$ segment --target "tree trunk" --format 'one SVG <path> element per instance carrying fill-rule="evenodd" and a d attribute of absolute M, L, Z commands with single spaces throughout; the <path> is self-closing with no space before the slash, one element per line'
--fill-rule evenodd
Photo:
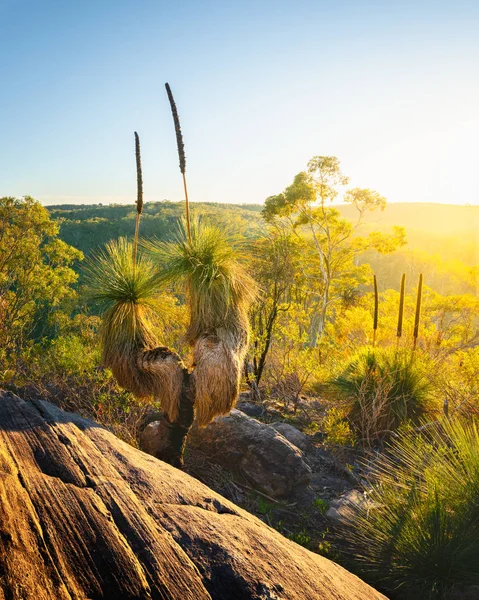
<path fill-rule="evenodd" d="M 191 374 L 184 368 L 183 375 L 183 385 L 180 397 L 178 419 L 172 423 L 164 412 L 161 423 L 162 436 L 164 443 L 154 456 L 159 459 L 170 464 L 175 467 L 182 468 L 184 463 L 183 459 L 184 451 L 188 434 L 194 419 L 194 383 Z"/>
<path fill-rule="evenodd" d="M 183 467 L 183 455 L 188 433 L 194 420 L 195 389 L 194 376 L 190 373 L 178 354 L 165 347 L 160 347 L 142 352 L 138 365 L 141 371 L 146 372 L 151 379 L 154 397 L 159 399 L 164 411 L 160 419 L 162 440 L 161 448 L 156 452 L 156 457 L 178 468 Z M 173 418 L 167 413 L 171 407 L 178 405 L 177 417 Z M 173 410 L 169 414 L 175 414 L 177 410 Z"/>
<path fill-rule="evenodd" d="M 319 318 L 318 337 L 321 338 L 323 334 L 325 326 L 328 306 L 329 302 L 329 281 L 325 287 Z"/>
<path fill-rule="evenodd" d="M 262 351 L 257 365 L 255 369 L 255 383 L 258 388 L 262 376 L 266 361 L 267 356 L 271 345 L 273 328 L 277 317 L 278 313 L 277 305 L 275 304 L 267 319 L 266 332 L 266 337 L 264 342 L 264 346 Z"/>

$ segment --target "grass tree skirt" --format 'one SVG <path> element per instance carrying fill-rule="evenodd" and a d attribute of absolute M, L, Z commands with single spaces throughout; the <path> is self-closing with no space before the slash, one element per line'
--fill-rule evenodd
<path fill-rule="evenodd" d="M 383 596 L 338 565 L 295 544 L 188 475 L 128 445 L 97 424 L 38 400 L 26 402 L 7 392 L 0 393 L 0 598 L 45 600 L 58 599 L 102 599 L 247 600 L 256 599 L 301 600 L 379 600 Z"/>

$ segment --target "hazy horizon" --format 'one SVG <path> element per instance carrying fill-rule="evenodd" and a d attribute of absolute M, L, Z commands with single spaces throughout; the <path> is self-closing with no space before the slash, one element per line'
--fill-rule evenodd
<path fill-rule="evenodd" d="M 90 206 L 101 205 L 105 206 L 112 205 L 135 205 L 136 199 L 135 197 L 120 200 L 107 197 L 103 201 L 100 197 L 99 201 L 85 202 L 82 201 L 73 197 L 74 199 L 67 199 L 63 202 L 43 201 L 37 198 L 44 207 L 71 205 L 82 206 Z M 435 205 L 448 206 L 456 208 L 466 208 L 470 207 L 479 208 L 479 204 L 463 203 L 465 204 L 432 201 L 406 201 L 388 202 L 386 206 L 395 205 Z M 265 202 L 240 202 L 229 202 L 220 200 L 210 201 L 193 199 L 189 198 L 190 203 L 207 204 L 244 205 L 255 205 L 262 206 Z M 184 199 L 170 199 L 166 198 L 158 199 L 144 199 L 145 204 L 149 203 L 166 202 L 179 203 L 184 202 Z M 351 207 L 351 205 L 344 202 L 335 202 L 330 206 L 341 207 Z"/>

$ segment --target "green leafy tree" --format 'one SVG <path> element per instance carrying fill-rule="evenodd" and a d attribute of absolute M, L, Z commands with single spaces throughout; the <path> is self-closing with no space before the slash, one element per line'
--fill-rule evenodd
<path fill-rule="evenodd" d="M 74 262 L 82 259 L 83 254 L 58 238 L 58 224 L 52 221 L 47 210 L 36 201 L 29 197 L 18 199 L 11 197 L 0 198 L 0 342 L 4 360 L 22 349 L 28 341 L 34 337 L 39 338 L 52 330 L 64 311 L 68 309 L 67 304 L 75 299 L 76 293 L 72 285 L 77 281 L 77 275 L 71 267 Z"/>
<path fill-rule="evenodd" d="M 344 201 L 353 205 L 357 212 L 357 220 L 353 222 L 342 218 L 338 210 L 331 205 L 350 180 L 341 173 L 339 160 L 332 156 L 316 156 L 308 163 L 307 170 L 299 173 L 294 179 L 293 183 L 280 194 L 266 199 L 263 216 L 267 222 L 273 222 L 280 218 L 288 220 L 298 235 L 300 231 L 309 238 L 317 258 L 320 277 L 319 302 L 311 323 L 310 334 L 310 345 L 314 347 L 323 333 L 331 306 L 341 298 L 347 290 L 358 284 L 366 272 L 357 265 L 357 258 L 368 249 L 372 248 L 381 253 L 389 253 L 405 243 L 405 231 L 397 226 L 392 234 L 373 232 L 366 236 L 358 236 L 358 229 L 361 225 L 365 214 L 375 210 L 383 210 L 387 200 L 377 192 L 369 189 L 352 188 L 344 192 Z"/>

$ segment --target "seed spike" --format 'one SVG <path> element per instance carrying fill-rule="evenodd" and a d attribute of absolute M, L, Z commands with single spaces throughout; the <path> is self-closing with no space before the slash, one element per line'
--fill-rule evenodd
<path fill-rule="evenodd" d="M 404 312 L 405 290 L 405 279 L 406 277 L 404 273 L 401 278 L 400 299 L 397 330 L 397 343 L 399 346 L 399 341 L 402 335 L 403 318 Z"/>
<path fill-rule="evenodd" d="M 169 101 L 173 118 L 176 136 L 180 170 L 182 174 L 185 195 L 187 228 L 188 242 L 191 243 L 190 217 L 189 212 L 189 206 L 188 193 L 186 179 L 186 163 L 183 138 L 180 123 L 178 112 L 174 98 L 170 87 L 168 83 L 165 83 L 165 86 Z"/>
<path fill-rule="evenodd" d="M 177 144 L 179 159 L 179 164 L 181 173 L 185 175 L 186 169 L 186 164 L 184 146 L 183 138 L 180 124 L 179 117 L 176 105 L 171 89 L 168 83 L 165 83 L 165 86 L 170 104 L 172 114 L 174 122 L 175 131 L 177 140 Z"/>
<path fill-rule="evenodd" d="M 374 275 L 374 280 L 373 278 L 374 286 L 374 312 L 373 335 L 373 347 L 375 347 L 377 330 L 378 328 L 378 291 L 377 278 L 375 274 Z"/>
<path fill-rule="evenodd" d="M 140 220 L 143 209 L 143 189 L 142 168 L 141 163 L 140 142 L 138 133 L 134 131 L 135 143 L 136 169 L 137 171 L 137 196 L 136 205 L 137 211 L 135 229 L 135 233 L 133 251 L 133 257 L 134 265 L 136 265 L 139 228 Z"/>
<path fill-rule="evenodd" d="M 416 307 L 414 329 L 414 333 L 413 352 L 416 348 L 419 331 L 420 320 L 421 312 L 422 296 L 423 280 L 423 275 L 420 273 L 419 278 L 417 293 Z"/>

